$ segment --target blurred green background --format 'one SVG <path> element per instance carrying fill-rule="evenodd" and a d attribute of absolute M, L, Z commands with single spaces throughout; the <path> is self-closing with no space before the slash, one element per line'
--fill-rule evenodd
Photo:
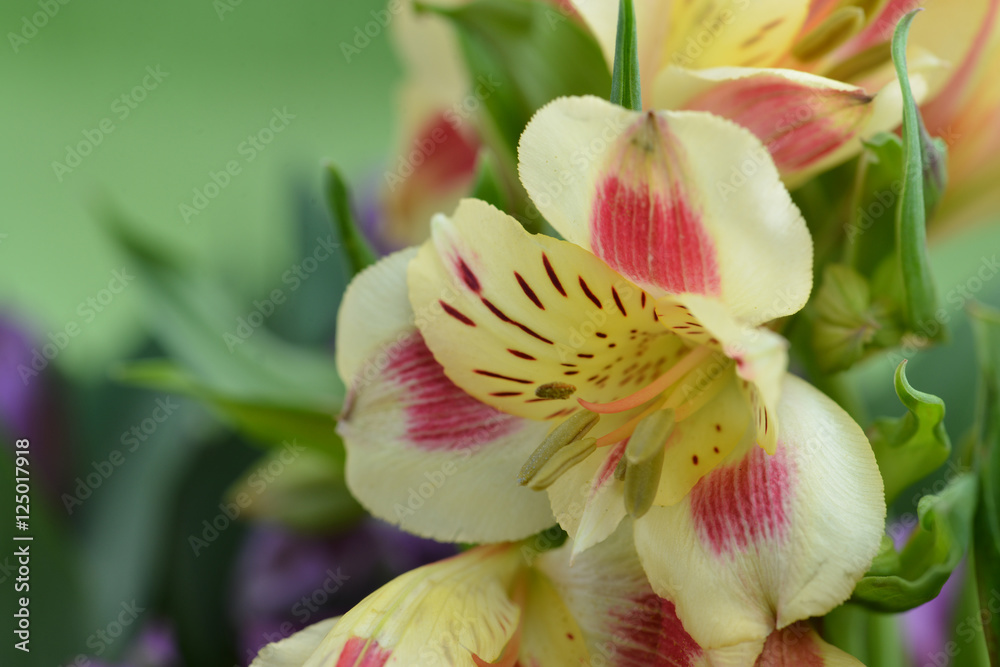
<path fill-rule="evenodd" d="M 248 298 L 268 291 L 294 259 L 293 237 L 300 182 L 320 209 L 320 159 L 333 158 L 356 184 L 368 174 L 389 145 L 394 109 L 390 83 L 399 74 L 387 33 L 383 31 L 347 63 L 339 44 L 355 40 L 354 29 L 373 19 L 369 12 L 385 4 L 376 0 L 271 3 L 252 0 L 181 0 L 170 3 L 131 3 L 109 0 L 51 2 L 58 10 L 27 43 L 12 45 L 9 33 L 22 33 L 25 19 L 42 10 L 37 0 L 11 0 L 0 4 L 0 25 L 5 35 L 0 65 L 3 86 L 0 197 L 5 205 L 0 227 L 0 301 L 28 318 L 43 336 L 78 320 L 82 331 L 58 358 L 59 365 L 75 376 L 93 376 L 137 344 L 142 286 L 132 285 L 88 323 L 77 309 L 104 288 L 122 263 L 94 222 L 95 208 L 109 198 L 132 218 L 158 230 L 165 240 L 185 248 L 192 262 L 211 267 Z M 238 160 L 243 170 L 187 224 L 179 210 L 231 160 Z M 238 146 L 266 126 L 277 108 L 296 116 L 251 162 Z M 53 162 L 66 162 L 67 146 L 76 146 L 106 118 L 114 127 L 99 143 L 70 173 L 56 174 Z M 147 66 L 168 74 L 132 108 L 119 99 L 147 80 Z"/>
<path fill-rule="evenodd" d="M 0 79 L 3 83 L 0 131 L 0 313 L 16 316 L 40 345 L 74 324 L 80 328 L 39 379 L 58 393 L 59 405 L 45 416 L 53 442 L 33 441 L 32 455 L 62 458 L 69 481 L 88 472 L 118 446 L 121 434 L 148 417 L 163 395 L 109 383 L 107 373 L 116 361 L 148 349 L 143 322 L 149 296 L 137 279 L 97 311 L 87 300 L 98 298 L 125 262 L 101 227 L 99 218 L 112 206 L 181 255 L 193 271 L 212 275 L 245 305 L 282 284 L 281 277 L 300 257 L 303 228 L 329 234 L 322 192 L 321 159 L 332 158 L 361 192 L 371 182 L 391 140 L 395 113 L 392 84 L 400 74 L 387 31 L 382 31 L 348 61 L 341 49 L 384 3 L 379 0 L 271 3 L 254 0 L 180 0 L 169 3 L 134 3 L 111 0 L 10 0 L 0 4 Z M 106 648 L 96 634 L 116 618 L 123 604 L 136 599 L 146 621 L 165 612 L 177 616 L 187 655 L 199 655 L 197 664 L 232 665 L 238 658 L 225 615 L 230 566 L 241 535 L 232 529 L 195 562 L 184 537 L 199 528 L 199 518 L 211 517 L 226 487 L 260 454 L 227 434 L 194 402 L 174 398 L 182 406 L 123 465 L 129 472 L 111 477 L 69 518 L 62 504 L 46 503 L 34 478 L 31 654 L 12 650 L 11 616 L 15 595 L 6 560 L 11 554 L 8 522 L 0 533 L 1 664 L 61 666 L 87 654 L 109 663 L 120 659 L 139 623 Z M 199 213 L 186 222 L 180 208 L 235 159 L 241 170 Z M 268 126 L 277 110 L 295 117 L 259 151 L 242 143 Z M 313 279 L 325 294 L 340 294 L 346 278 L 334 259 Z M 9 461 L 3 459 L 0 512 L 12 516 Z M 74 166 L 66 152 L 83 142 L 97 145 Z M 314 312 L 313 319 L 330 325 L 332 313 Z M 24 27 L 37 13 L 38 30 Z"/>

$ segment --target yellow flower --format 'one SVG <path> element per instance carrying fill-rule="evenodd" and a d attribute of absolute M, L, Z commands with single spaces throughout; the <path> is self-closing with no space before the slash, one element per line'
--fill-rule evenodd
<path fill-rule="evenodd" d="M 573 537 L 578 555 L 609 536 L 629 513 L 635 518 L 635 544 L 655 592 L 674 601 L 687 630 L 699 645 L 714 648 L 764 640 L 773 629 L 825 612 L 846 598 L 878 549 L 885 511 L 881 479 L 867 439 L 846 413 L 808 384 L 786 374 L 785 342 L 762 324 L 799 311 L 811 291 L 811 239 L 765 148 L 750 132 L 714 115 L 696 112 L 631 112 L 596 98 L 560 98 L 541 110 L 526 128 L 519 151 L 521 181 L 542 214 L 567 241 L 528 234 L 515 220 L 480 201 L 465 200 L 451 217 L 434 218 L 431 239 L 420 248 L 394 254 L 358 276 L 344 296 L 337 345 L 337 365 L 351 393 L 339 427 L 347 448 L 347 482 L 373 514 L 435 539 L 489 542 L 520 539 L 558 521 Z M 740 186 L 728 185 L 736 156 L 753 156 L 755 168 Z"/>
<path fill-rule="evenodd" d="M 416 15 L 412 0 L 395 0 L 386 11 L 390 12 L 389 25 L 397 52 L 405 69 L 405 76 L 397 91 L 398 123 L 393 151 L 381 179 L 379 220 L 374 234 L 382 247 L 397 248 L 421 242 L 427 238 L 429 220 L 436 211 L 452 209 L 470 187 L 474 177 L 477 155 L 481 144 L 474 109 L 470 107 L 470 92 L 469 77 L 464 65 L 456 35 L 444 19 L 431 14 Z M 449 0 L 436 5 L 461 4 L 462 0 Z"/>
<path fill-rule="evenodd" d="M 569 564 L 569 546 L 535 556 L 529 544 L 507 544 L 482 547 L 402 575 L 366 598 L 342 618 L 323 621 L 262 650 L 251 667 L 350 667 L 429 666 L 468 667 L 500 666 L 565 667 L 574 665 L 600 667 L 704 667 L 715 665 L 763 664 L 772 667 L 800 667 L 804 665 L 861 665 L 856 660 L 823 642 L 806 624 L 794 624 L 749 644 L 712 649 L 700 646 L 685 629 L 671 601 L 658 596 L 650 589 L 625 529 Z"/>
<path fill-rule="evenodd" d="M 636 0 L 640 61 L 646 105 L 655 108 L 705 110 L 729 118 L 749 128 L 767 145 L 786 181 L 793 185 L 858 153 L 861 140 L 876 132 L 895 129 L 901 121 L 901 99 L 888 47 L 897 21 L 909 10 L 926 3 L 926 9 L 912 25 L 908 54 L 911 85 L 918 103 L 935 98 L 968 52 L 983 21 L 996 5 L 996 0 L 922 3 L 916 0 L 676 0 Z M 611 62 L 614 48 L 617 0 L 581 0 L 575 2 Z"/>

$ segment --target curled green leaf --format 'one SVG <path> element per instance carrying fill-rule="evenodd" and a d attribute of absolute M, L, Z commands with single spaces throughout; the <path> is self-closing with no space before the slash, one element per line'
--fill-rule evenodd
<path fill-rule="evenodd" d="M 940 398 L 914 389 L 907 380 L 905 370 L 907 361 L 902 361 L 897 368 L 894 379 L 896 393 L 908 411 L 901 418 L 885 418 L 877 420 L 869 431 L 869 437 L 884 480 L 886 500 L 890 505 L 907 487 L 925 477 L 943 464 L 947 460 L 951 450 L 950 440 L 944 426 L 945 404 Z"/>

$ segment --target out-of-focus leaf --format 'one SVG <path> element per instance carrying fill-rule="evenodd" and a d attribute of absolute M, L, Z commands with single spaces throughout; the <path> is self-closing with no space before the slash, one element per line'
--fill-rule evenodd
<path fill-rule="evenodd" d="M 975 460 L 980 476 L 980 501 L 976 512 L 975 569 L 981 601 L 995 599 L 1000 588 L 1000 497 L 1000 311 L 973 302 L 969 308 L 981 373 L 979 385 L 975 430 L 976 438 Z M 994 664 L 1000 662 L 1000 614 L 993 613 L 983 629 L 988 651 Z"/>
<path fill-rule="evenodd" d="M 241 309 L 239 303 L 216 282 L 182 266 L 180 262 L 150 240 L 138 235 L 128 223 L 114 216 L 106 216 L 111 237 L 128 257 L 127 268 L 146 284 L 149 296 L 150 330 L 174 358 L 181 362 L 201 383 L 224 395 L 262 402 L 274 402 L 316 411 L 336 411 L 342 402 L 344 391 L 331 354 L 289 345 L 270 334 L 264 326 L 267 319 L 287 296 L 283 289 L 277 289 Z"/>
<path fill-rule="evenodd" d="M 431 11 L 447 18 L 456 28 L 473 83 L 474 93 L 482 103 L 510 156 L 514 157 L 520 135 L 534 111 L 559 96 L 592 94 L 607 98 L 611 87 L 610 73 L 597 43 L 576 21 L 571 15 L 553 4 L 528 0 L 472 0 L 455 6 L 442 7 L 423 2 L 414 3 L 418 10 Z"/>
<path fill-rule="evenodd" d="M 906 60 L 906 46 L 909 27 L 917 12 L 913 11 L 901 19 L 893 36 L 891 50 L 903 97 L 903 121 L 902 128 L 904 175 L 897 214 L 897 236 L 900 264 L 905 296 L 905 313 L 907 322 L 916 330 L 933 320 L 937 309 L 937 295 L 927 255 L 926 238 L 927 196 L 936 203 L 941 194 L 935 190 L 935 184 L 943 180 L 938 176 L 925 183 L 925 173 L 936 174 L 943 168 L 943 158 L 934 154 L 922 140 L 926 135 L 909 83 Z"/>
<path fill-rule="evenodd" d="M 896 392 L 908 412 L 900 418 L 885 418 L 877 420 L 868 432 L 884 481 L 886 500 L 890 505 L 899 494 L 909 486 L 931 473 L 946 461 L 951 451 L 950 441 L 944 426 L 945 406 L 940 398 L 914 389 L 907 380 L 905 373 L 906 360 L 897 365 L 894 379 Z"/>
<path fill-rule="evenodd" d="M 231 617 L 233 564 L 237 557 L 245 530 L 242 509 L 223 500 L 225 491 L 259 453 L 234 436 L 214 446 L 202 449 L 198 458 L 192 461 L 176 491 L 176 515 L 169 532 L 168 558 L 169 569 L 163 585 L 166 611 L 173 623 L 176 638 L 185 665 L 228 665 L 243 664 L 235 653 L 236 640 Z"/>
<path fill-rule="evenodd" d="M 820 369 L 828 373 L 846 370 L 862 359 L 870 351 L 887 347 L 899 341 L 899 333 L 881 305 L 872 302 L 871 293 L 867 280 L 849 266 L 841 264 L 830 264 L 825 268 L 823 281 L 814 300 L 816 317 L 813 328 L 813 346 Z"/>
<path fill-rule="evenodd" d="M 344 474 L 344 461 L 342 445 L 338 450 L 339 457 L 315 450 L 296 447 L 296 443 L 287 441 L 284 445 L 270 452 L 251 466 L 228 491 L 227 500 L 243 508 L 246 518 L 278 521 L 303 531 L 332 531 L 346 526 L 365 514 L 364 510 L 347 489 Z"/>
<path fill-rule="evenodd" d="M 886 567 L 893 560 L 884 553 L 875 561 L 880 567 L 859 580 L 851 600 L 876 611 L 894 613 L 914 608 L 936 597 L 963 556 L 971 538 L 972 523 L 977 497 L 977 480 L 972 474 L 957 476 L 939 495 L 924 496 L 918 503 L 918 527 L 899 555 L 898 568 L 893 571 Z"/>
<path fill-rule="evenodd" d="M 487 147 L 478 151 L 475 181 L 470 196 L 487 202 L 502 211 L 509 211 L 510 199 L 504 186 L 500 166 L 494 154 Z"/>
<path fill-rule="evenodd" d="M 864 147 L 859 159 L 850 212 L 850 223 L 846 228 L 846 262 L 864 276 L 873 276 L 877 268 L 887 259 L 893 257 L 896 244 L 896 212 L 903 183 L 902 178 L 904 170 L 902 141 L 896 134 L 880 132 L 864 143 Z"/>
<path fill-rule="evenodd" d="M 169 360 L 153 360 L 134 363 L 121 367 L 115 375 L 120 381 L 145 387 L 193 397 L 207 404 L 248 435 L 267 444 L 274 445 L 288 438 L 300 439 L 306 445 L 332 451 L 340 444 L 334 431 L 335 423 L 332 413 L 305 408 L 295 404 L 286 404 L 253 399 L 238 395 L 228 395 L 201 382 L 190 373 Z"/>
<path fill-rule="evenodd" d="M 637 46 L 636 20 L 633 0 L 620 0 L 615 53 L 612 77 L 610 101 L 631 110 L 642 110 L 640 77 Z"/>
<path fill-rule="evenodd" d="M 338 232 L 349 267 L 351 276 L 356 275 L 376 261 L 376 254 L 359 228 L 351 209 L 349 192 L 339 171 L 331 162 L 325 166 L 327 204 L 334 227 Z"/>

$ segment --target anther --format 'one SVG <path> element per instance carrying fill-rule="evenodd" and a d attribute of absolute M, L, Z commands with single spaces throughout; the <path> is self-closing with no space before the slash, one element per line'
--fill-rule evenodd
<path fill-rule="evenodd" d="M 596 438 L 590 437 L 574 441 L 555 452 L 537 471 L 529 481 L 527 485 L 534 490 L 544 490 L 557 480 L 562 474 L 585 459 L 596 450 Z"/>
<path fill-rule="evenodd" d="M 796 43 L 792 48 L 792 55 L 798 59 L 805 62 L 815 60 L 831 52 L 856 34 L 865 25 L 866 17 L 863 8 L 852 6 L 845 6 L 836 10 L 814 30 Z"/>
<path fill-rule="evenodd" d="M 596 425 L 600 418 L 597 414 L 586 411 L 581 411 L 570 416 L 549 433 L 543 441 L 529 457 L 519 473 L 517 480 L 520 485 L 527 485 L 545 464 L 560 450 L 583 437 Z"/>

